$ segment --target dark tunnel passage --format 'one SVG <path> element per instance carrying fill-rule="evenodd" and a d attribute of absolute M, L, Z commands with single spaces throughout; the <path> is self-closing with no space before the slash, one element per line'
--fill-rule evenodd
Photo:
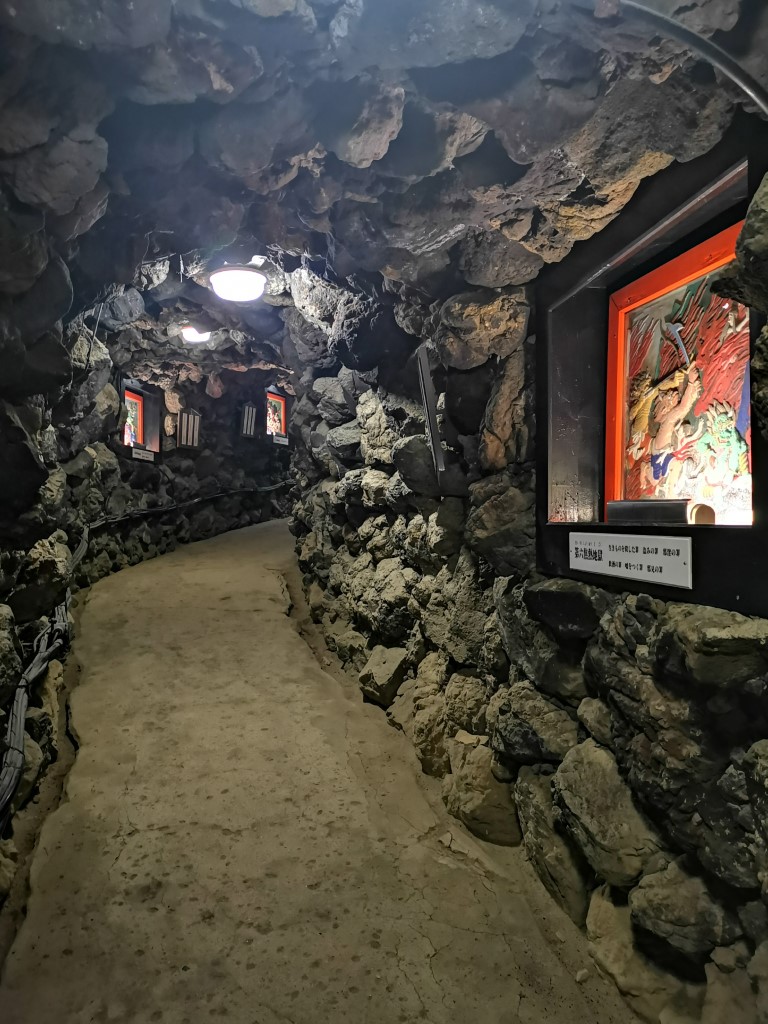
<path fill-rule="evenodd" d="M 768 1023 L 768 177 L 768 7 L 760 0 L 180 0 L 0 0 L 0 1020 L 15 1024 L 110 1022 L 187 1024 L 218 1015 L 243 1024 L 526 1022 Z"/>

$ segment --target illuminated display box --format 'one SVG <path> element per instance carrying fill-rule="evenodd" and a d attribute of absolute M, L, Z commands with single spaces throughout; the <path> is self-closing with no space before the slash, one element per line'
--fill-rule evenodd
<path fill-rule="evenodd" d="M 123 443 L 129 447 L 141 446 L 144 442 L 144 400 L 143 396 L 126 388 L 124 394 L 124 401 L 127 411 L 127 417 L 124 428 L 123 437 Z"/>
<path fill-rule="evenodd" d="M 609 307 L 608 377 L 606 443 L 606 502 L 649 500 L 648 518 L 652 522 L 655 502 L 676 499 L 711 508 L 715 525 L 750 525 L 752 521 L 750 358 L 750 309 L 713 293 L 711 286 L 718 273 L 735 259 L 735 246 L 742 224 L 738 223 L 611 295 Z"/>
<path fill-rule="evenodd" d="M 287 433 L 287 398 L 274 388 L 269 388 L 266 394 L 266 432 L 272 439 L 275 444 L 287 445 L 289 443 Z"/>
<path fill-rule="evenodd" d="M 126 418 L 121 433 L 120 439 L 128 455 L 134 460 L 155 462 L 159 454 L 161 442 L 161 425 L 162 393 L 156 388 L 141 382 L 127 380 L 122 383 L 121 398 L 126 411 Z"/>
<path fill-rule="evenodd" d="M 644 183 L 619 217 L 537 281 L 537 558 L 539 570 L 621 590 L 646 592 L 667 600 L 687 600 L 768 616 L 768 592 L 760 581 L 768 568 L 768 483 L 766 442 L 751 425 L 749 359 L 763 322 L 752 310 L 719 295 L 712 285 L 734 259 L 736 241 L 751 198 L 768 169 L 768 145 L 752 120 L 744 115 L 717 149 L 693 162 L 676 165 Z M 652 553 L 637 560 L 612 557 L 617 545 Z M 642 543 L 647 536 L 663 540 L 662 544 Z M 665 551 L 679 552 L 662 565 Z"/>

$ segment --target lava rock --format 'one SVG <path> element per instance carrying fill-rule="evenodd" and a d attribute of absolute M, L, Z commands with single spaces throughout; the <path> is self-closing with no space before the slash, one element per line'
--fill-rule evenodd
<path fill-rule="evenodd" d="M 326 442 L 330 455 L 344 467 L 356 467 L 362 465 L 362 456 L 360 451 L 361 435 L 360 427 L 356 419 L 349 422 L 333 428 L 328 431 Z"/>
<path fill-rule="evenodd" d="M 523 577 L 529 574 L 535 566 L 535 497 L 533 491 L 511 488 L 502 494 L 492 497 L 478 508 L 473 509 L 467 520 L 465 534 L 467 543 L 493 567 L 499 575 Z"/>
<path fill-rule="evenodd" d="M 492 756 L 487 737 L 474 736 L 460 730 L 448 743 L 451 773 L 443 781 L 443 798 L 449 813 L 458 818 L 474 834 L 487 841 L 501 845 L 516 846 L 522 841 L 510 785 L 496 781 L 491 769 Z"/>
<path fill-rule="evenodd" d="M 703 964 L 716 946 L 728 945 L 740 937 L 741 929 L 735 914 L 729 912 L 717 901 L 702 878 L 689 874 L 678 860 L 661 871 L 645 875 L 629 896 L 629 905 L 633 924 L 656 938 L 663 947 L 670 947 L 673 952 L 696 964 Z"/>
<path fill-rule="evenodd" d="M 105 329 L 112 331 L 118 331 L 134 323 L 144 315 L 145 311 L 144 301 L 140 293 L 135 288 L 128 288 L 120 294 L 116 295 L 105 304 L 101 314 L 101 323 Z"/>
<path fill-rule="evenodd" d="M 440 310 L 440 325 L 434 340 L 442 362 L 447 366 L 462 370 L 468 370 L 484 363 L 493 356 L 505 359 L 521 346 L 526 336 L 530 311 L 524 289 L 514 289 L 499 293 L 484 291 L 458 295 L 447 301 Z"/>
<path fill-rule="evenodd" d="M 504 702 L 500 705 L 492 738 L 492 748 L 503 760 L 514 764 L 559 763 L 578 742 L 578 727 L 569 714 L 546 699 L 527 681 L 515 682 L 506 692 Z"/>
<path fill-rule="evenodd" d="M 489 697 L 488 687 L 482 680 L 472 676 L 456 673 L 450 677 L 445 692 L 445 711 L 447 719 L 457 728 L 472 734 L 481 735 L 486 734 L 486 721 L 485 712 Z"/>
<path fill-rule="evenodd" d="M 525 602 L 532 618 L 547 625 L 561 642 L 591 639 L 609 602 L 608 595 L 600 589 L 574 580 L 562 579 L 552 579 L 533 584 L 525 592 Z"/>
<path fill-rule="evenodd" d="M 25 622 L 50 614 L 63 597 L 70 581 L 71 569 L 71 554 L 66 544 L 66 534 L 57 533 L 39 541 L 31 548 L 24 562 L 16 587 L 9 597 L 8 602 L 17 621 Z"/>
<path fill-rule="evenodd" d="M 592 895 L 586 922 L 589 950 L 601 972 L 612 980 L 637 1014 L 650 1024 L 659 1024 L 664 1007 L 672 1007 L 683 994 L 684 983 L 652 963 L 635 947 L 629 908 L 611 899 L 610 887 L 606 885 L 596 890 Z"/>
<path fill-rule="evenodd" d="M 0 705 L 4 706 L 16 690 L 22 673 L 21 648 L 16 633 L 13 612 L 8 606 L 3 604 L 0 608 Z"/>
<path fill-rule="evenodd" d="M 22 424 L 16 411 L 8 403 L 0 402 L 0 508 L 5 516 L 11 517 L 22 512 L 31 506 L 48 474 L 32 439 Z"/>
<path fill-rule="evenodd" d="M 501 372 L 497 378 L 486 409 L 480 440 L 479 457 L 484 469 L 497 472 L 502 471 L 510 464 L 520 464 L 533 461 L 535 436 L 533 380 L 534 344 L 531 338 L 522 344 L 504 361 Z"/>
<path fill-rule="evenodd" d="M 375 646 L 367 663 L 359 675 L 360 687 L 365 696 L 374 702 L 386 708 L 391 704 L 403 680 L 407 666 L 407 652 L 402 648 L 386 648 L 382 646 Z"/>
<path fill-rule="evenodd" d="M 519 770 L 514 791 L 526 854 L 540 879 L 552 897 L 577 925 L 584 926 L 589 905 L 591 873 L 587 864 L 577 847 L 558 828 L 558 821 L 553 802 L 551 776 L 536 773 L 532 768 L 524 767 Z"/>
<path fill-rule="evenodd" d="M 657 834 L 638 812 L 633 802 L 631 791 L 621 777 L 613 755 L 590 739 L 568 751 L 554 778 L 555 799 L 564 824 L 596 874 L 610 884 L 619 888 L 630 888 L 653 863 L 661 849 L 661 842 Z"/>

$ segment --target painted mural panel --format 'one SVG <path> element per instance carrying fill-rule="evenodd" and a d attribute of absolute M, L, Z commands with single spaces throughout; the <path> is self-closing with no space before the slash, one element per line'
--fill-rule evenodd
<path fill-rule="evenodd" d="M 750 317 L 748 307 L 714 294 L 711 286 L 729 260 L 715 257 L 722 249 L 722 235 L 710 243 L 689 252 L 613 296 L 613 342 L 621 355 L 616 364 L 622 369 L 615 393 L 617 439 L 613 495 L 608 477 L 608 496 L 630 500 L 681 499 L 713 508 L 717 525 L 750 525 L 752 521 L 751 429 L 750 414 Z M 727 234 L 729 258 L 733 258 L 734 228 Z"/>

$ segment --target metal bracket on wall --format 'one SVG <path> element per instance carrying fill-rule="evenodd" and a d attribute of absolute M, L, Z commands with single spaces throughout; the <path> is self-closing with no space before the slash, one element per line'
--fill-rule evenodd
<path fill-rule="evenodd" d="M 436 402 L 436 395 L 432 378 L 426 346 L 422 345 L 417 351 L 417 358 L 421 391 L 425 414 L 426 433 L 438 479 L 445 470 L 445 459 L 440 437 L 437 419 Z"/>

